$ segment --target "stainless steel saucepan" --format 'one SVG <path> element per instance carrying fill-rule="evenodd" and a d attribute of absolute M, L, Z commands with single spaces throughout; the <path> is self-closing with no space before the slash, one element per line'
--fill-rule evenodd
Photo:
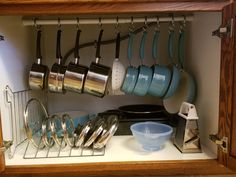
<path fill-rule="evenodd" d="M 96 62 L 92 62 L 89 69 L 88 73 L 85 80 L 84 88 L 84 92 L 98 97 L 102 97 L 106 94 L 107 88 L 108 83 L 111 76 L 111 68 L 103 65 L 99 64 L 100 56 L 100 47 L 103 31 L 101 28 L 99 35 L 98 42 L 97 40 L 96 58 Z"/>
<path fill-rule="evenodd" d="M 44 65 L 42 65 L 42 58 L 40 44 L 41 34 L 41 30 L 38 30 L 37 33 L 36 50 L 36 54 L 37 62 L 32 65 L 31 70 L 29 74 L 29 85 L 31 89 L 38 90 L 44 89 L 46 87 L 46 83 L 48 74 L 48 67 Z"/>
<path fill-rule="evenodd" d="M 57 32 L 57 36 L 56 53 L 56 57 L 58 61 L 57 63 L 54 63 L 52 67 L 49 75 L 48 82 L 49 91 L 53 92 L 64 93 L 65 91 L 63 85 L 64 79 L 64 75 L 66 71 L 66 66 L 63 66 L 62 61 L 61 51 L 60 44 L 61 35 L 61 31 L 60 28 Z"/>
<path fill-rule="evenodd" d="M 76 41 L 74 51 L 75 62 L 70 62 L 65 73 L 64 82 L 64 87 L 67 91 L 68 90 L 76 92 L 81 93 L 83 92 L 84 82 L 88 71 L 88 67 L 84 66 L 79 64 L 79 58 L 80 60 L 79 53 L 79 40 L 81 32 L 81 30 L 77 30 Z"/>

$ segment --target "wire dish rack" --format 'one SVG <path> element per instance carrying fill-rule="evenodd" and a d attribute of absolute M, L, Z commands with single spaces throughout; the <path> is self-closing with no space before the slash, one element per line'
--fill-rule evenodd
<path fill-rule="evenodd" d="M 12 143 L 12 146 L 8 149 L 7 153 L 9 158 L 13 158 L 17 148 L 25 148 L 23 155 L 24 160 L 25 159 L 48 158 L 72 157 L 78 157 L 97 156 L 101 156 L 105 155 L 105 147 L 101 149 L 94 149 L 93 146 L 86 148 L 82 147 L 78 148 L 67 146 L 59 147 L 55 145 L 49 148 L 45 147 L 46 148 L 38 148 L 32 145 L 32 144 L 27 138 L 24 125 L 24 111 L 28 101 L 32 98 L 35 98 L 41 101 L 43 105 L 47 108 L 47 102 L 48 104 L 47 95 L 47 91 L 24 90 L 15 92 L 7 85 L 5 88 L 5 101 L 8 108 L 10 119 L 10 135 Z M 32 107 L 30 111 L 36 123 L 40 117 L 40 110 L 36 107 Z M 42 139 L 40 137 L 38 143 L 42 143 Z M 61 141 L 64 142 L 64 140 L 62 137 Z M 64 144 L 66 143 L 61 143 Z"/>

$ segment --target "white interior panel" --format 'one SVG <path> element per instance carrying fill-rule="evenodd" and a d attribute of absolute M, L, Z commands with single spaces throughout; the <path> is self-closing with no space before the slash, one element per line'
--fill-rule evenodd
<path fill-rule="evenodd" d="M 3 137 L 6 141 L 12 139 L 10 132 L 10 116 L 8 107 L 5 103 L 5 99 L 4 90 L 7 84 L 12 90 L 17 91 L 22 90 L 28 88 L 28 83 L 27 79 L 28 73 L 30 69 L 32 61 L 35 60 L 35 42 L 31 28 L 32 27 L 26 27 L 28 28 L 22 26 L 21 16 L 16 16 L 12 17 L 6 16 L 0 16 L 0 34 L 4 36 L 5 40 L 0 42 L 0 69 L 1 73 L 0 86 L 0 96 L 1 112 L 3 131 Z"/>
<path fill-rule="evenodd" d="M 220 53 L 221 47 L 220 38 L 216 37 L 212 37 L 212 31 L 218 28 L 221 24 L 221 13 L 196 13 L 193 23 L 191 23 L 189 35 L 188 54 L 187 61 L 187 68 L 194 76 L 197 82 L 197 88 L 196 107 L 198 112 L 200 128 L 200 135 L 202 143 L 208 147 L 214 152 L 216 153 L 216 145 L 209 140 L 209 134 L 213 134 L 218 132 L 218 123 L 219 101 L 220 61 Z"/>

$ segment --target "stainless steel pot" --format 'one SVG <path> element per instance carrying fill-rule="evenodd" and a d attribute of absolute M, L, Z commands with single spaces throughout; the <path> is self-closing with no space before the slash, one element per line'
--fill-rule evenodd
<path fill-rule="evenodd" d="M 63 87 L 64 83 L 63 85 L 64 79 L 64 75 L 66 71 L 66 66 L 64 66 L 63 67 L 61 59 L 62 60 L 60 45 L 61 31 L 60 28 L 57 32 L 57 40 L 56 53 L 56 57 L 58 61 L 58 63 L 54 63 L 51 69 L 48 80 L 49 91 L 54 92 L 64 93 L 65 91 Z"/>
<path fill-rule="evenodd" d="M 79 64 L 79 41 L 81 30 L 77 30 L 76 41 L 74 51 L 75 62 L 70 62 L 65 73 L 64 82 L 64 87 L 67 91 L 68 90 L 76 92 L 81 93 L 83 92 L 84 82 L 88 71 L 88 67 L 80 65 Z"/>
<path fill-rule="evenodd" d="M 31 70 L 29 74 L 29 86 L 31 89 L 38 90 L 44 89 L 46 87 L 46 83 L 48 75 L 48 67 L 44 65 L 42 65 L 42 58 L 40 44 L 41 34 L 41 30 L 38 30 L 37 33 L 36 49 L 36 53 L 37 63 L 34 63 L 31 68 Z"/>
<path fill-rule="evenodd" d="M 103 30 L 100 30 L 100 32 L 99 37 L 97 42 L 96 57 L 96 62 L 92 62 L 90 66 L 90 68 L 86 77 L 84 87 L 84 92 L 98 97 L 102 97 L 106 94 L 107 88 L 108 83 L 111 75 L 111 68 L 103 65 L 99 64 L 100 56 L 100 45 L 103 32 Z"/>

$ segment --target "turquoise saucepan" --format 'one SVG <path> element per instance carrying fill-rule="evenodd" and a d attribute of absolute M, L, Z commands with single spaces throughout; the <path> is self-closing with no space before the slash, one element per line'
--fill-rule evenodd
<path fill-rule="evenodd" d="M 148 94 L 153 95 L 151 96 L 163 97 L 167 90 L 170 83 L 171 77 L 171 71 L 168 67 L 159 65 L 157 61 L 157 64 L 156 64 L 152 66 L 153 74 L 152 80 L 148 90 Z M 158 46 L 158 40 L 160 33 L 160 31 L 159 30 L 155 30 L 152 46 L 152 57 L 154 60 L 154 61 L 158 59 L 158 54 L 157 50 Z"/>
<path fill-rule="evenodd" d="M 133 94 L 140 96 L 143 96 L 147 94 L 149 86 L 150 86 L 152 79 L 153 72 L 151 68 L 147 66 L 143 65 L 144 56 L 145 44 L 147 33 L 145 29 L 143 32 L 143 33 L 140 46 L 140 59 L 142 64 L 139 67 L 139 73 L 138 77 L 137 82 L 133 91 Z"/>
<path fill-rule="evenodd" d="M 133 43 L 134 35 L 133 31 L 132 33 L 131 31 L 129 35 L 128 48 L 128 58 L 130 65 L 127 69 L 126 72 L 125 78 L 122 85 L 121 90 L 127 94 L 131 94 L 132 93 L 136 83 L 138 76 L 138 70 L 135 66 L 134 68 L 131 64 L 132 54 Z"/>
<path fill-rule="evenodd" d="M 181 68 L 180 77 L 180 81 L 179 86 L 175 93 L 170 97 L 169 98 L 164 100 L 163 103 L 165 108 L 167 112 L 174 114 L 174 113 L 178 113 L 180 109 L 182 103 L 185 102 L 191 103 L 194 101 L 196 94 L 196 84 L 193 76 L 183 68 L 184 62 L 184 47 L 185 35 L 185 31 L 182 29 L 179 36 L 178 53 L 179 57 L 178 58 L 179 64 Z"/>
<path fill-rule="evenodd" d="M 180 77 L 180 72 L 179 70 L 174 63 L 173 59 L 174 57 L 174 29 L 172 29 L 169 31 L 168 44 L 168 56 L 170 57 L 168 57 L 172 65 L 172 72 L 171 81 L 169 85 L 169 87 L 166 94 L 165 93 L 164 100 L 170 97 L 174 94 L 177 89 L 179 85 Z"/>

